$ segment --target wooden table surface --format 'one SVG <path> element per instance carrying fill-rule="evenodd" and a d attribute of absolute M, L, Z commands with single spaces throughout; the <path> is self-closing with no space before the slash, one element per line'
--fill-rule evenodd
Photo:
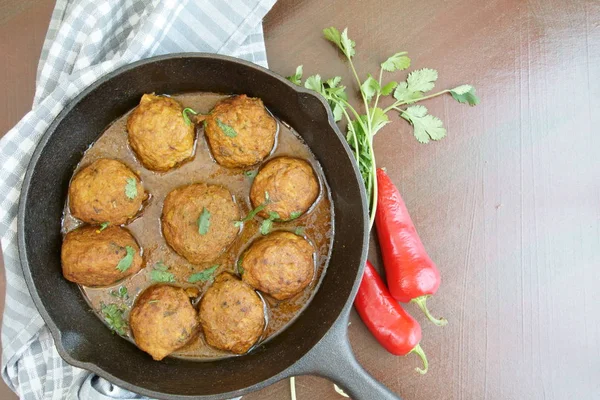
<path fill-rule="evenodd" d="M 431 113 L 444 119 L 449 135 L 440 142 L 424 145 L 417 143 L 406 123 L 395 116 L 374 141 L 379 166 L 385 166 L 402 193 L 426 248 L 441 270 L 443 284 L 429 304 L 433 312 L 451 321 L 442 329 L 427 322 L 414 305 L 407 308 L 423 325 L 422 345 L 431 361 L 429 374 L 420 377 L 412 369 L 420 363 L 416 356 L 394 357 L 381 348 L 354 313 L 349 329 L 351 342 L 357 357 L 369 372 L 407 400 L 434 399 L 600 399 L 600 123 L 600 2 L 596 0 L 565 1 L 551 0 L 429 0 L 417 1 L 279 0 L 264 22 L 270 68 L 283 75 L 290 75 L 298 64 L 304 64 L 305 74 L 341 75 L 350 86 L 348 68 L 331 45 L 321 38 L 322 27 L 347 27 L 357 46 L 356 62 L 361 76 L 377 72 L 378 64 L 394 51 L 408 51 L 416 68 L 428 67 L 439 70 L 438 87 L 445 88 L 468 82 L 475 85 L 483 103 L 474 108 L 464 106 L 447 97 L 426 102 Z M 5 132 L 29 109 L 33 92 L 36 62 L 53 4 L 47 0 L 21 2 L 1 0 L 0 9 L 5 11 L 0 20 L 1 81 L 4 95 L 0 102 L 0 131 Z M 328 381 L 315 377 L 297 378 L 298 399 L 339 399 Z M 289 382 L 280 382 L 245 399 L 282 400 L 289 399 Z M 380 264 L 374 245 L 369 259 Z"/>

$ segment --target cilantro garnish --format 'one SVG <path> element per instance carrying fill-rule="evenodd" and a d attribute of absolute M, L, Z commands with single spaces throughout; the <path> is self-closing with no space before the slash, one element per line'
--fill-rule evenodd
<path fill-rule="evenodd" d="M 231 138 L 233 138 L 237 137 L 237 132 L 230 126 L 224 123 L 216 117 L 216 122 L 218 126 L 225 135 Z"/>
<path fill-rule="evenodd" d="M 137 182 L 135 178 L 126 178 L 125 193 L 126 197 L 130 199 L 134 199 L 138 194 L 137 186 Z"/>
<path fill-rule="evenodd" d="M 170 272 L 168 272 L 169 267 L 160 261 L 154 265 L 153 269 L 150 273 L 150 277 L 152 281 L 157 282 L 175 282 L 175 276 Z"/>
<path fill-rule="evenodd" d="M 126 254 L 119 262 L 116 267 L 120 272 L 124 272 L 130 268 L 133 262 L 135 251 L 134 247 L 129 246 L 125 246 Z"/>
<path fill-rule="evenodd" d="M 200 235 L 206 235 L 208 232 L 210 225 L 210 221 L 211 215 L 209 211 L 205 208 L 203 208 L 202 212 L 198 220 L 198 231 Z"/>
<path fill-rule="evenodd" d="M 199 281 L 205 282 L 209 280 L 213 277 L 214 272 L 216 271 L 219 266 L 220 265 L 214 265 L 209 268 L 197 273 L 195 273 L 189 276 L 188 281 L 188 282 L 193 283 L 195 283 Z"/>

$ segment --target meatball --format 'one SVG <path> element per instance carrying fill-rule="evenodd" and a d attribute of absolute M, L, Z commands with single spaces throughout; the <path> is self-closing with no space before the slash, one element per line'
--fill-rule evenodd
<path fill-rule="evenodd" d="M 273 148 L 277 131 L 277 124 L 275 120 L 266 110 L 261 100 L 257 98 L 250 98 L 244 95 L 230 97 L 220 101 L 206 118 L 204 122 L 204 130 L 214 158 L 220 165 L 231 168 L 242 168 L 254 165 L 260 162 L 270 153 Z"/>
<path fill-rule="evenodd" d="M 109 286 L 124 278 L 137 273 L 143 266 L 143 259 L 140 253 L 140 249 L 135 239 L 126 229 L 116 226 L 107 228 L 103 230 L 89 226 L 76 229 L 68 233 L 63 240 L 61 252 L 61 259 L 63 275 L 68 280 L 86 286 Z"/>
<path fill-rule="evenodd" d="M 130 328 L 137 346 L 142 350 L 150 354 L 154 360 L 161 360 L 174 351 L 182 347 L 192 340 L 198 332 L 199 326 L 197 313 L 192 305 L 188 296 L 183 288 L 169 285 L 153 285 L 146 289 L 138 298 L 130 313 Z"/>
<path fill-rule="evenodd" d="M 196 264 L 213 261 L 233 242 L 240 229 L 235 225 L 235 221 L 240 219 L 240 211 L 230 192 L 223 187 L 198 183 L 175 189 L 169 193 L 165 199 L 161 217 L 163 234 L 168 244 L 180 255 L 184 257 L 190 262 Z"/>
<path fill-rule="evenodd" d="M 279 157 L 271 160 L 262 167 L 253 182 L 250 193 L 250 198 L 254 208 L 262 204 L 267 205 L 259 214 L 266 219 L 276 213 L 277 219 L 286 220 L 297 218 L 308 210 L 318 197 L 320 189 L 318 178 L 309 163 L 300 159 L 288 157 Z M 266 200 L 267 192 L 269 198 Z"/>
<path fill-rule="evenodd" d="M 182 116 L 183 107 L 175 100 L 168 97 L 151 94 L 144 94 L 141 99 L 139 106 L 132 112 L 127 121 L 127 127 L 129 142 L 142 164 L 148 169 L 156 171 L 167 171 L 193 156 L 195 135 L 195 128 L 193 124 L 187 125 Z"/>
<path fill-rule="evenodd" d="M 265 325 L 264 306 L 262 301 L 256 292 L 250 287 L 228 273 L 223 273 L 216 278 L 213 284 L 205 293 L 200 304 L 199 316 L 206 340 L 209 345 L 224 350 L 228 350 L 238 354 L 246 353 L 257 341 L 262 334 Z"/>
<path fill-rule="evenodd" d="M 241 261 L 243 281 L 255 288 L 279 300 L 289 299 L 305 289 L 312 280 L 314 276 L 313 246 L 303 238 L 290 232 L 278 231 L 256 240 L 244 254 Z"/>
<path fill-rule="evenodd" d="M 100 159 L 78 171 L 69 185 L 69 206 L 73 216 L 85 222 L 96 224 L 107 222 L 113 225 L 120 225 L 135 217 L 142 208 L 143 203 L 148 197 L 138 176 L 124 164 L 116 160 L 110 159 Z"/>

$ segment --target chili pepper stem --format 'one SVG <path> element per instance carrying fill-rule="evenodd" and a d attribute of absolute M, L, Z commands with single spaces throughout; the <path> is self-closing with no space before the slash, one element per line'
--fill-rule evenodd
<path fill-rule="evenodd" d="M 422 360 L 424 365 L 424 368 L 422 369 L 418 367 L 414 368 L 419 373 L 423 375 L 427 373 L 428 369 L 428 361 L 425 353 L 421 347 L 419 343 L 408 353 L 414 353 L 418 355 Z"/>
<path fill-rule="evenodd" d="M 426 303 L 426 299 L 430 296 L 426 295 L 425 296 L 421 296 L 413 299 L 411 301 L 418 305 L 420 309 L 424 312 L 428 319 L 436 325 L 439 326 L 443 326 L 447 325 L 448 321 L 444 318 L 440 318 L 438 319 L 432 316 L 427 307 Z"/>

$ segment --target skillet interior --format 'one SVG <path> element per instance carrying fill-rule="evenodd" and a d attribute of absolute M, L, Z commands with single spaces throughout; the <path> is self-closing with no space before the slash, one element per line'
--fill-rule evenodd
<path fill-rule="evenodd" d="M 238 394 L 257 389 L 284 377 L 283 371 L 300 359 L 322 338 L 340 315 L 352 294 L 366 243 L 364 192 L 345 142 L 332 120 L 323 101 L 314 95 L 257 66 L 222 56 L 185 54 L 150 59 L 125 67 L 106 77 L 88 89 L 60 114 L 43 138 L 34 155 L 25 179 L 19 213 L 19 247 L 26 280 L 38 308 L 51 330 L 60 354 L 70 363 L 93 371 L 129 389 L 153 396 L 176 395 L 180 396 Z M 329 266 L 320 288 L 307 308 L 293 324 L 275 338 L 248 355 L 211 362 L 197 362 L 174 359 L 155 362 L 129 342 L 115 337 L 90 310 L 76 285 L 68 282 L 62 277 L 60 263 L 60 220 L 70 177 L 87 147 L 96 140 L 108 124 L 135 106 L 143 93 L 182 93 L 188 91 L 205 91 L 225 93 L 243 93 L 262 98 L 267 107 L 297 130 L 316 156 L 330 185 L 335 215 L 335 238 Z"/>

